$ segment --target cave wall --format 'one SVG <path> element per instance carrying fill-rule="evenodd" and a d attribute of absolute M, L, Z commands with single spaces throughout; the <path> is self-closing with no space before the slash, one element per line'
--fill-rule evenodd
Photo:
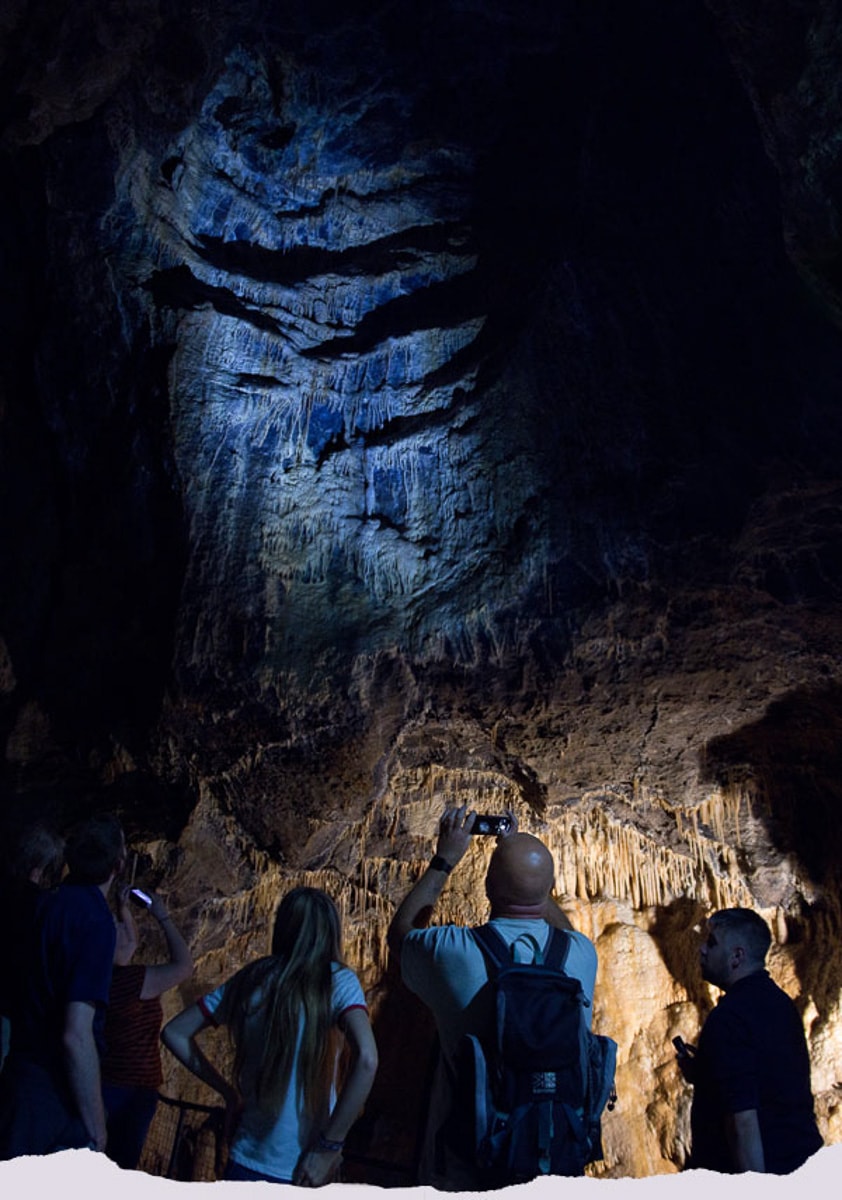
<path fill-rule="evenodd" d="M 424 1047 L 430 1028 L 389 967 L 383 940 L 392 911 L 430 853 L 438 811 L 449 797 L 492 809 L 509 805 L 554 851 L 560 902 L 600 951 L 596 1023 L 620 1042 L 619 1107 L 606 1121 L 607 1176 L 675 1171 L 685 1161 L 689 1096 L 674 1067 L 670 1037 L 693 1038 L 713 999 L 697 974 L 692 929 L 710 908 L 741 902 L 760 908 L 779 938 L 772 967 L 805 1016 L 822 1132 L 839 1142 L 840 1020 L 840 445 L 838 291 L 838 24 L 835 6 L 731 3 L 360 3 L 351 16 L 329 0 L 274 8 L 252 0 L 73 7 L 54 2 L 8 7 L 3 20 L 2 243 L 8 283 L 2 299 L 0 694 L 3 830 L 41 814 L 63 822 L 96 806 L 119 810 L 151 884 L 161 886 L 188 932 L 199 967 L 175 1007 L 260 950 L 279 891 L 303 879 L 329 888 L 345 915 L 349 958 L 369 987 L 385 1065 L 357 1136 L 357 1151 L 406 1167 L 412 1157 L 424 1071 L 405 1095 L 396 1057 L 407 1027 Z M 442 898 L 441 919 L 480 920 L 486 847 L 478 843 Z M 172 1068 L 173 1092 L 202 1094 Z"/>

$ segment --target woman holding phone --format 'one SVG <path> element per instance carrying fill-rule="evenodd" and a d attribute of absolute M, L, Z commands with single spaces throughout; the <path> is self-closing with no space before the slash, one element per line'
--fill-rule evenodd
<path fill-rule="evenodd" d="M 124 1169 L 136 1169 L 156 1108 L 162 1077 L 160 1054 L 160 1033 L 163 1015 L 160 996 L 192 975 L 193 963 L 190 951 L 161 897 L 123 886 L 117 896 L 118 913 L 113 973 L 104 1029 L 106 1049 L 101 1068 L 103 1098 L 107 1117 L 106 1155 Z M 129 902 L 146 911 L 157 921 L 167 943 L 168 961 L 152 965 L 134 964 L 132 960 L 138 945 L 138 934 Z"/>
<path fill-rule="evenodd" d="M 170 1021 L 161 1034 L 165 1045 L 193 1073 L 224 1097 L 230 1146 L 226 1180 L 261 1180 L 317 1186 L 329 1180 L 339 1166 L 344 1140 L 370 1092 L 377 1066 L 377 1053 L 362 989 L 355 973 L 341 963 L 341 931 L 337 909 L 328 895 L 319 889 L 300 887 L 285 895 L 276 913 L 270 955 L 255 961 Z M 210 1025 L 226 1025 L 234 1050 L 232 1080 L 225 1079 L 198 1046 L 197 1036 Z M 335 1091 L 338 1050 L 342 1037 L 351 1049 L 351 1064 L 337 1098 Z"/>

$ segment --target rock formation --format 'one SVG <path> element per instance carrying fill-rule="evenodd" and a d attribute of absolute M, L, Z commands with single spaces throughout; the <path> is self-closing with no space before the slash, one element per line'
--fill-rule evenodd
<path fill-rule="evenodd" d="M 604 1123 L 607 1177 L 679 1170 L 687 1151 L 689 1093 L 675 1069 L 671 1036 L 693 1039 L 714 998 L 698 976 L 693 929 L 713 907 L 748 903 L 764 913 L 777 935 L 771 970 L 798 1002 L 809 1038 L 820 1121 L 828 1142 L 842 1141 L 842 909 L 842 689 L 839 273 L 839 22 L 836 5 L 677 0 L 669 5 L 448 0 L 291 3 L 50 0 L 7 6 L 0 27 L 3 88 L 2 539 L 0 710 L 4 831 L 37 814 L 65 821 L 94 806 L 120 810 L 149 883 L 165 889 L 189 932 L 199 968 L 175 1008 L 260 951 L 281 889 L 314 880 L 340 901 L 350 960 L 369 986 L 384 1068 L 354 1142 L 362 1180 L 404 1183 L 417 1133 L 430 1028 L 389 967 L 383 939 L 391 914 L 431 851 L 437 817 L 445 800 L 515 813 L 553 849 L 560 902 L 600 951 L 596 1024 L 620 1043 L 619 1105 Z M 436 916 L 481 920 L 487 844 L 478 838 Z M 171 1094 L 201 1095 L 172 1067 Z"/>

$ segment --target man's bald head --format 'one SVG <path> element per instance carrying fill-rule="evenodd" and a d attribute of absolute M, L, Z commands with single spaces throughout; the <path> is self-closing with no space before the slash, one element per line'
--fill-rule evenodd
<path fill-rule="evenodd" d="M 524 833 L 514 833 L 500 840 L 492 856 L 486 878 L 486 893 L 491 904 L 493 914 L 512 909 L 516 910 L 543 905 L 550 893 L 554 883 L 554 866 L 552 857 L 545 845 L 532 835 Z"/>

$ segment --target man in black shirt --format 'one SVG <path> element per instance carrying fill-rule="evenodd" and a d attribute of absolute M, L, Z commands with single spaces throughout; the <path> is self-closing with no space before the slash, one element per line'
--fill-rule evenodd
<path fill-rule="evenodd" d="M 48 890 L 58 883 L 64 860 L 64 839 L 40 822 L 25 828 L 13 846 L 0 887 L 0 910 L 4 915 L 4 964 L 0 979 L 0 1011 L 3 1027 L 1 1059 L 5 1059 L 9 1044 L 9 1021 L 16 1007 L 20 1008 L 20 999 L 26 976 L 26 956 L 34 924 L 37 906 L 43 890 Z"/>
<path fill-rule="evenodd" d="M 103 815 L 90 818 L 75 830 L 67 844 L 68 877 L 60 887 L 38 897 L 23 949 L 23 976 L 12 1013 L 11 1047 L 0 1078 L 0 1160 L 87 1146 L 100 1151 L 105 1149 L 106 1128 L 100 1080 L 99 1056 L 103 1048 L 103 1027 L 109 994 L 116 937 L 115 922 L 106 898 L 113 882 L 125 865 L 126 852 L 123 832 L 115 816 Z"/>
<path fill-rule="evenodd" d="M 763 966 L 772 939 L 767 925 L 755 911 L 735 907 L 715 913 L 707 922 L 707 939 L 699 950 L 703 978 L 726 992 L 704 1023 L 697 1050 L 686 1045 L 679 1052 L 679 1066 L 694 1090 L 691 1112 L 692 1150 L 688 1166 L 724 1172 L 750 1171 L 786 1174 L 797 1168 L 823 1145 L 814 1117 L 810 1078 L 810 1064 L 802 1022 L 793 1001 L 773 982 Z"/>

